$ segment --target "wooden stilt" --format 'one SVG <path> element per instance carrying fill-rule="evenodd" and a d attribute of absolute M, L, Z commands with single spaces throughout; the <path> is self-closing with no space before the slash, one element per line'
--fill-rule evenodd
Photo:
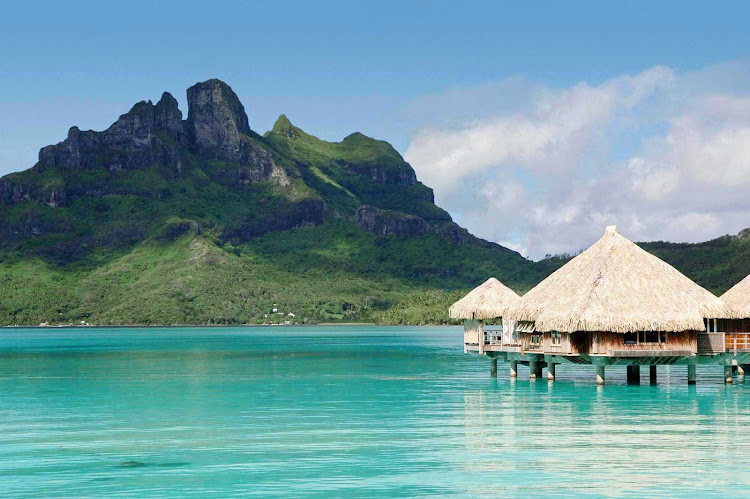
<path fill-rule="evenodd" d="M 555 380 L 555 364 L 550 362 L 547 367 L 548 371 L 548 380 L 553 381 Z"/>
<path fill-rule="evenodd" d="M 730 384 L 733 382 L 732 368 L 732 364 L 725 364 L 724 369 L 724 373 L 725 383 Z"/>
<path fill-rule="evenodd" d="M 494 357 L 489 360 L 491 360 L 490 375 L 492 377 L 497 377 L 497 370 L 498 358 Z"/>
<path fill-rule="evenodd" d="M 650 384 L 652 385 L 656 385 L 657 383 L 657 366 L 655 365 L 650 365 Z"/>
<path fill-rule="evenodd" d="M 604 385 L 605 383 L 605 366 L 603 365 L 598 365 L 597 368 L 597 385 Z"/>
<path fill-rule="evenodd" d="M 738 376 L 745 376 L 745 375 L 749 370 L 750 372 L 750 364 L 739 364 L 738 367 Z"/>
<path fill-rule="evenodd" d="M 517 361 L 511 361 L 510 364 L 510 377 L 512 378 L 516 378 L 517 376 Z"/>
<path fill-rule="evenodd" d="M 635 365 L 627 366 L 627 384 L 640 384 L 640 366 Z"/>
<path fill-rule="evenodd" d="M 687 367 L 687 380 L 688 384 L 696 384 L 696 365 L 694 364 L 689 364 Z"/>

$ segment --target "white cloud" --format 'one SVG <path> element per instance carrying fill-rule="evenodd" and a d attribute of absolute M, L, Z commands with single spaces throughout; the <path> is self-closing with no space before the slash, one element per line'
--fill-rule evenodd
<path fill-rule="evenodd" d="M 477 112 L 482 117 L 468 122 L 469 109 L 460 109 L 461 119 L 451 125 L 443 110 L 440 126 L 422 126 L 414 135 L 405 154 L 423 181 L 435 188 L 437 201 L 453 214 L 455 219 L 480 236 L 526 250 L 534 258 L 550 253 L 576 252 L 600 236 L 606 224 L 617 223 L 628 237 L 639 240 L 701 241 L 750 226 L 750 197 L 746 195 L 750 180 L 750 89 L 739 68 L 750 68 L 749 60 L 682 75 L 663 67 L 655 67 L 638 74 L 618 76 L 595 86 L 583 82 L 568 88 L 553 89 L 530 83 L 518 96 L 521 107 L 492 104 L 495 113 Z M 445 96 L 449 101 L 457 98 L 455 89 Z M 498 97 L 514 102 L 513 93 Z M 464 104 L 474 100 L 466 97 L 456 100 Z M 518 88 L 516 83 L 498 87 Z M 721 82 L 714 90 L 710 81 Z M 434 105 L 440 98 L 431 95 Z"/>
<path fill-rule="evenodd" d="M 440 189 L 451 186 L 459 178 L 467 174 L 505 163 L 517 163 L 539 172 L 559 171 L 575 166 L 575 161 L 599 136 L 602 128 L 619 113 L 632 109 L 656 89 L 672 80 L 672 72 L 666 68 L 656 67 L 635 76 L 625 76 L 610 80 L 599 86 L 593 86 L 583 83 L 561 91 L 539 90 L 532 108 L 525 112 L 482 119 L 458 129 L 441 129 L 427 128 L 418 132 L 410 143 L 405 156 L 417 169 L 428 184 Z"/>

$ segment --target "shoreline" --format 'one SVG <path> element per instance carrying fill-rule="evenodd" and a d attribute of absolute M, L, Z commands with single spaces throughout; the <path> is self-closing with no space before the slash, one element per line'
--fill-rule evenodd
<path fill-rule="evenodd" d="M 161 328 L 231 328 L 280 327 L 300 327 L 363 326 L 407 327 L 459 327 L 461 324 L 421 324 L 417 325 L 401 324 L 389 324 L 365 323 L 348 322 L 344 323 L 327 323 L 305 324 L 173 324 L 169 325 L 129 324 L 107 325 L 84 324 L 78 325 L 73 324 L 57 325 L 22 325 L 0 326 L 0 330 L 9 329 L 45 329 L 78 328 L 82 329 L 91 328 L 148 328 L 152 329 Z"/>

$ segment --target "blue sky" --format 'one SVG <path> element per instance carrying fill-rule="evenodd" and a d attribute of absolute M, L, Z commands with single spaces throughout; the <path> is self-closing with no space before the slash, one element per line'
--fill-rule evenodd
<path fill-rule="evenodd" d="M 749 3 L 745 2 L 514 2 L 333 1 L 313 3 L 289 0 L 282 2 L 15 2 L 4 5 L 0 19 L 0 174 L 32 167 L 40 147 L 62 140 L 70 126 L 103 130 L 139 99 L 157 100 L 164 89 L 176 95 L 185 114 L 185 89 L 196 82 L 217 76 L 229 83 L 243 100 L 253 129 L 264 132 L 282 112 L 308 132 L 335 141 L 356 130 L 389 141 L 414 162 L 420 178 L 436 183 L 437 198 L 463 223 L 482 236 L 507 243 L 531 255 L 577 249 L 573 241 L 542 245 L 538 240 L 560 239 L 558 233 L 541 231 L 527 220 L 520 224 L 502 223 L 467 208 L 464 194 L 450 193 L 433 171 L 436 159 L 423 151 L 429 131 L 445 134 L 492 123 L 491 133 L 514 133 L 516 121 L 540 124 L 539 106 L 550 102 L 569 110 L 565 93 L 584 85 L 602 91 L 616 85 L 619 98 L 634 90 L 617 78 L 648 74 L 660 81 L 644 83 L 646 95 L 616 107 L 595 126 L 609 131 L 606 140 L 583 140 L 578 156 L 555 155 L 556 161 L 615 163 L 639 159 L 667 158 L 669 151 L 646 152 L 660 138 L 665 140 L 688 111 L 681 103 L 711 95 L 746 96 Z M 547 195 L 543 185 L 550 173 L 530 165 L 527 157 L 492 154 L 457 181 L 465 189 L 512 179 L 538 200 Z M 688 240 L 735 228 L 727 222 L 690 231 L 666 232 L 666 237 Z M 577 182 L 602 181 L 592 163 L 566 175 Z M 660 234 L 634 221 L 634 237 L 654 237 Z M 576 234 L 582 245 L 599 229 Z M 498 208 L 506 220 L 518 215 Z M 730 129 L 743 131 L 744 121 Z M 745 216 L 735 213 L 735 226 Z M 584 221 L 594 227 L 599 219 Z M 725 124 L 728 117 L 713 117 Z"/>

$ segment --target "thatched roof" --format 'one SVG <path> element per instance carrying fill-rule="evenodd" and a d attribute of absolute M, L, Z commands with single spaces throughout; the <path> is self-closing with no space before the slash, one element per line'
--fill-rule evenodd
<path fill-rule="evenodd" d="M 705 330 L 703 318 L 731 318 L 737 315 L 725 303 L 671 266 L 620 235 L 615 226 L 609 226 L 600 240 L 549 276 L 524 296 L 517 306 L 511 308 L 505 316 L 510 319 L 535 322 L 535 331 L 543 332 L 607 331 L 621 333 L 637 331 L 678 331 Z"/>
<path fill-rule="evenodd" d="M 721 299 L 734 310 L 738 317 L 743 319 L 750 318 L 750 275 L 749 275 L 736 284 L 722 295 Z"/>
<path fill-rule="evenodd" d="M 458 319 L 490 319 L 502 317 L 510 305 L 515 305 L 520 299 L 519 295 L 496 279 L 492 277 L 473 290 L 464 297 L 452 305 L 449 309 L 449 314 L 451 318 Z"/>

